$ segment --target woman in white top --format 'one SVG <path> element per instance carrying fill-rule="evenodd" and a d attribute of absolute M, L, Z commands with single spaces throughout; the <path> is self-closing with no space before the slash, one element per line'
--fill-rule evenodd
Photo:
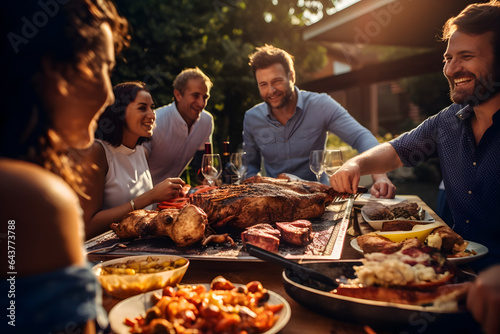
<path fill-rule="evenodd" d="M 84 210 L 84 216 L 87 239 L 109 230 L 111 223 L 118 221 L 131 211 L 139 209 L 153 209 L 153 204 L 174 198 L 182 194 L 181 190 L 185 183 L 179 178 L 168 178 L 154 187 L 148 165 L 144 148 L 141 144 L 151 138 L 155 123 L 154 103 L 151 95 L 144 83 L 138 81 L 118 84 L 113 89 L 116 100 L 113 105 L 109 106 L 99 119 L 96 134 L 96 141 L 90 150 L 80 153 L 87 163 L 86 177 L 84 181 L 89 198 L 81 198 L 81 203 Z"/>

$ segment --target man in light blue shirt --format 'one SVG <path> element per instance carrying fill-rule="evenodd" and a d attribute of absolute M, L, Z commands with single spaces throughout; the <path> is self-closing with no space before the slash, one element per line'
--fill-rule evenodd
<path fill-rule="evenodd" d="M 266 44 L 250 56 L 250 65 L 255 76 L 263 102 L 246 111 L 243 127 L 243 143 L 246 154 L 247 178 L 260 173 L 262 158 L 267 176 L 276 177 L 281 173 L 289 173 L 306 180 L 317 180 L 309 166 L 309 155 L 311 150 L 324 150 L 328 131 L 335 134 L 361 153 L 379 144 L 371 132 L 358 123 L 343 107 L 327 94 L 301 91 L 295 86 L 295 74 L 292 56 L 285 51 Z M 372 194 L 378 197 L 394 197 L 395 188 L 385 174 L 373 175 L 374 184 Z M 322 183 L 328 183 L 327 176 L 323 175 Z"/>

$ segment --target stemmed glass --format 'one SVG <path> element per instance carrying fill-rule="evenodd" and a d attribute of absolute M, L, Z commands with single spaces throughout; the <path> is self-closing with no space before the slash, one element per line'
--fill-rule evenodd
<path fill-rule="evenodd" d="M 323 167 L 326 174 L 330 177 L 343 165 L 343 159 L 341 150 L 325 150 L 323 162 Z"/>
<path fill-rule="evenodd" d="M 220 176 L 222 171 L 222 167 L 221 158 L 219 154 L 204 154 L 202 161 L 202 167 L 201 165 L 203 175 L 207 180 L 210 186 L 213 186 L 215 180 Z"/>
<path fill-rule="evenodd" d="M 309 165 L 311 170 L 315 175 L 316 173 L 317 180 L 319 183 L 322 174 L 324 171 L 323 161 L 324 159 L 324 150 L 313 150 L 310 152 L 309 161 Z"/>
<path fill-rule="evenodd" d="M 244 164 L 246 153 L 244 152 L 236 152 L 231 154 L 230 158 L 231 168 L 236 175 L 237 175 L 238 179 L 236 184 L 240 184 L 243 177 L 246 172 L 247 168 L 245 164 Z"/>

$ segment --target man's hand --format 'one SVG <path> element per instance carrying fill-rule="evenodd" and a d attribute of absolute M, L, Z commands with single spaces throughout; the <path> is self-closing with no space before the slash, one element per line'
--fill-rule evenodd
<path fill-rule="evenodd" d="M 374 182 L 371 188 L 371 195 L 380 198 L 395 198 L 396 188 L 387 176 L 386 174 L 373 174 L 372 177 Z"/>
<path fill-rule="evenodd" d="M 486 334 L 500 333 L 500 320 L 499 316 L 500 312 L 500 281 L 498 277 L 500 276 L 500 265 L 495 265 L 480 273 L 470 288 L 467 295 L 467 307 L 475 318 L 481 325 Z"/>
<path fill-rule="evenodd" d="M 341 168 L 330 177 L 330 184 L 334 189 L 335 191 L 343 193 L 356 193 L 360 179 L 360 169 L 358 164 L 352 161 L 348 161 L 342 165 Z"/>

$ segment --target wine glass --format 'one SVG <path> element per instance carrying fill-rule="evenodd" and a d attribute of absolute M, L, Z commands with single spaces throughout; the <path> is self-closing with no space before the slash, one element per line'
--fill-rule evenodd
<path fill-rule="evenodd" d="M 221 175 L 222 169 L 222 165 L 221 158 L 219 154 L 204 154 L 202 161 L 202 167 L 201 165 L 203 175 L 207 180 L 210 186 L 213 186 L 215 180 Z"/>
<path fill-rule="evenodd" d="M 317 180 L 319 183 L 322 174 L 324 171 L 323 161 L 324 159 L 324 150 L 313 150 L 310 152 L 309 161 L 309 165 L 311 170 L 315 175 L 316 173 Z"/>
<path fill-rule="evenodd" d="M 246 172 L 247 168 L 245 164 L 244 164 L 246 153 L 244 152 L 236 152 L 231 154 L 230 159 L 231 167 L 233 171 L 237 176 L 238 177 L 237 184 L 240 184 L 243 177 Z"/>
<path fill-rule="evenodd" d="M 325 150 L 323 162 L 323 167 L 326 174 L 330 177 L 343 165 L 343 159 L 341 150 Z"/>

